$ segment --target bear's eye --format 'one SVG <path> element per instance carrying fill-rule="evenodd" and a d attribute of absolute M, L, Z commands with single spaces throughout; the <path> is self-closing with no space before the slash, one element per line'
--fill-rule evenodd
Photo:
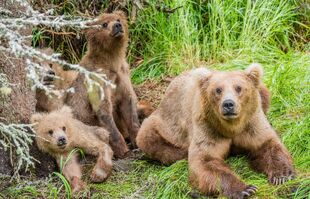
<path fill-rule="evenodd" d="M 63 131 L 66 131 L 66 127 L 64 126 L 62 127 Z"/>
<path fill-rule="evenodd" d="M 50 63 L 49 66 L 51 68 L 53 68 L 53 64 Z"/>
<path fill-rule="evenodd" d="M 120 22 L 120 19 L 117 19 L 117 22 Z"/>
<path fill-rule="evenodd" d="M 216 88 L 216 92 L 217 94 L 221 94 L 222 90 L 221 88 Z"/>
<path fill-rule="evenodd" d="M 53 130 L 50 130 L 48 131 L 49 135 L 53 135 Z"/>
<path fill-rule="evenodd" d="M 103 28 L 107 28 L 108 24 L 109 23 L 103 23 L 102 26 Z"/>
<path fill-rule="evenodd" d="M 240 93 L 242 89 L 241 86 L 237 86 L 235 89 L 237 93 Z"/>

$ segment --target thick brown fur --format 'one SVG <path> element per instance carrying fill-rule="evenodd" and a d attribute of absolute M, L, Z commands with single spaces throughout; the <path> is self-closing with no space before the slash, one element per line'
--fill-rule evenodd
<path fill-rule="evenodd" d="M 255 193 L 257 188 L 251 185 L 247 185 L 237 177 L 224 161 L 232 147 L 237 147 L 248 152 L 254 169 L 266 174 L 270 182 L 274 184 L 281 184 L 293 177 L 295 173 L 290 155 L 269 123 L 264 113 L 268 109 L 269 101 L 263 101 L 265 95 L 269 96 L 268 90 L 261 81 L 262 69 L 260 65 L 254 64 L 244 71 L 233 71 L 229 72 L 211 71 L 201 68 L 186 72 L 178 77 L 169 85 L 164 98 L 159 106 L 143 123 L 137 135 L 137 145 L 149 156 L 165 164 L 169 164 L 181 159 L 188 157 L 189 163 L 190 180 L 191 184 L 205 194 L 222 194 L 230 198 L 244 198 Z M 263 112 L 263 105 L 266 109 Z"/>
<path fill-rule="evenodd" d="M 151 115 L 151 114 L 154 110 L 154 109 L 150 103 L 146 101 L 142 100 L 138 102 L 137 107 L 138 116 L 140 123 L 142 123 L 144 119 Z"/>
<path fill-rule="evenodd" d="M 109 140 L 109 132 L 102 127 L 88 126 L 73 118 L 72 112 L 70 108 L 64 105 L 62 108 L 51 112 L 52 113 L 37 113 L 33 115 L 31 119 L 32 123 L 36 123 L 34 127 L 36 134 L 36 142 L 39 149 L 52 155 L 56 160 L 59 166 L 64 163 L 63 168 L 60 168 L 67 179 L 70 183 L 74 192 L 78 191 L 84 188 L 85 184 L 81 179 L 82 175 L 81 166 L 78 161 L 78 156 L 77 152 L 70 155 L 71 151 L 76 148 L 82 149 L 85 154 L 89 154 L 97 157 L 97 162 L 93 169 L 91 176 L 91 180 L 94 182 L 103 182 L 109 175 L 111 173 L 113 152 L 108 144 Z"/>
<path fill-rule="evenodd" d="M 57 64 L 50 62 L 46 61 L 41 63 L 41 64 L 46 70 L 46 74 L 42 79 L 42 83 L 46 85 L 52 86 L 54 90 L 58 90 L 60 95 L 49 94 L 48 96 L 44 90 L 38 89 L 36 91 L 36 97 L 37 101 L 36 108 L 37 111 L 43 111 L 50 112 L 57 109 L 61 108 L 63 105 L 67 95 L 68 94 L 64 91 L 70 88 L 72 84 L 76 79 L 78 74 L 76 71 L 70 70 L 64 70 L 63 67 Z M 39 50 L 43 53 L 49 55 L 53 54 L 53 50 L 50 48 L 46 48 Z"/>
<path fill-rule="evenodd" d="M 270 92 L 266 86 L 262 83 L 260 86 L 259 91 L 261 97 L 262 107 L 263 110 L 265 114 L 267 114 L 270 106 L 271 101 Z"/>
<path fill-rule="evenodd" d="M 108 79 L 112 81 L 116 86 L 115 90 L 109 87 L 104 87 L 105 98 L 101 103 L 99 110 L 94 110 L 89 102 L 88 97 L 87 89 L 84 84 L 84 76 L 80 75 L 77 80 L 73 85 L 75 89 L 75 93 L 68 95 L 67 104 L 73 108 L 74 115 L 80 120 L 87 124 L 103 126 L 111 133 L 110 139 L 110 143 L 116 157 L 123 157 L 128 150 L 124 137 L 128 136 L 133 146 L 136 145 L 135 141 L 136 135 L 140 125 L 137 114 L 137 98 L 132 86 L 130 79 L 129 67 L 126 60 L 126 52 L 128 44 L 128 29 L 127 20 L 123 12 L 118 11 L 108 14 L 104 14 L 98 17 L 96 22 L 89 25 L 98 25 L 102 28 L 93 28 L 85 31 L 88 42 L 88 49 L 85 55 L 79 64 L 92 71 L 100 71 L 107 75 Z M 122 26 L 121 31 L 116 28 Z"/>

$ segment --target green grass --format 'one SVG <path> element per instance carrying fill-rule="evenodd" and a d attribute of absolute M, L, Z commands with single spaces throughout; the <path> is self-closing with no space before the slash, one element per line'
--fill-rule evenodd
<path fill-rule="evenodd" d="M 241 156 L 231 157 L 227 161 L 235 172 L 247 183 L 256 185 L 260 188 L 256 195 L 259 198 L 293 198 L 297 199 L 310 198 L 310 68 L 310 47 L 309 43 L 310 33 L 309 7 L 306 6 L 306 1 L 283 0 L 212 0 L 204 1 L 195 0 L 189 1 L 181 0 L 159 1 L 150 0 L 150 5 L 139 12 L 135 23 L 130 25 L 131 40 L 129 50 L 129 62 L 134 62 L 136 57 L 140 57 L 144 60 L 142 64 L 132 70 L 132 80 L 136 83 L 141 83 L 150 78 L 158 78 L 169 75 L 175 76 L 185 70 L 200 66 L 206 66 L 211 69 L 228 70 L 245 69 L 251 62 L 260 62 L 264 68 L 264 81 L 272 91 L 272 104 L 268 114 L 268 118 L 281 137 L 293 157 L 295 166 L 298 172 L 298 178 L 280 186 L 272 186 L 268 184 L 266 177 L 251 170 L 245 158 Z M 180 161 L 168 167 L 159 165 L 145 160 L 136 160 L 131 162 L 131 169 L 126 172 L 116 172 L 103 184 L 90 184 L 89 189 L 83 194 L 92 198 L 190 198 L 190 193 L 194 192 L 188 182 L 187 161 Z M 65 188 L 54 176 L 48 182 L 28 185 L 13 186 L 6 190 L 5 197 L 16 198 L 35 198 L 43 195 L 48 198 L 65 197 Z M 77 5 L 72 1 L 66 1 L 66 7 L 60 5 L 58 9 L 59 13 L 76 14 Z M 65 51 L 65 45 L 55 46 L 59 51 L 69 55 L 69 59 L 75 62 L 80 58 L 75 54 L 82 55 L 74 51 Z M 165 7 L 170 9 L 182 6 L 173 13 L 162 12 L 158 7 Z M 36 42 L 42 37 L 41 32 L 36 30 Z M 102 10 L 106 4 L 97 7 Z M 292 195 L 291 189 L 296 190 Z"/>
<path fill-rule="evenodd" d="M 250 56 L 243 61 L 248 62 L 254 60 L 261 61 L 255 55 L 277 54 L 273 51 L 285 50 L 286 51 L 293 50 L 290 43 L 290 39 L 296 36 L 294 29 L 295 24 L 299 24 L 298 20 L 301 16 L 301 13 L 296 12 L 298 4 L 293 1 L 265 0 L 251 1 L 253 0 L 231 0 L 223 1 L 219 0 L 201 1 L 176 0 L 174 1 L 165 1 L 167 6 L 172 8 L 182 6 L 172 14 L 168 14 L 157 10 L 156 4 L 145 9 L 142 14 L 137 18 L 137 22 L 132 27 L 132 44 L 130 50 L 130 54 L 141 54 L 145 62 L 133 71 L 133 80 L 138 83 L 143 81 L 144 79 L 164 75 L 178 74 L 184 70 L 199 66 L 217 62 L 224 63 L 233 59 L 237 56 L 243 55 Z"/>

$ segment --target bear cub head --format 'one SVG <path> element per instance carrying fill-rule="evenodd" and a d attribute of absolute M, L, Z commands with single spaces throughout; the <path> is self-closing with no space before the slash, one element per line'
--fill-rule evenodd
<path fill-rule="evenodd" d="M 72 115 L 72 111 L 68 106 L 64 106 L 60 109 L 52 112 L 48 114 L 44 113 L 37 113 L 31 116 L 31 123 L 35 123 L 34 128 L 36 135 L 36 141 L 39 148 L 43 151 L 48 152 L 53 154 L 57 153 L 61 153 L 65 151 L 70 145 L 71 128 L 70 124 L 70 120 L 73 116 Z"/>
<path fill-rule="evenodd" d="M 72 70 L 66 66 L 62 66 L 56 63 L 55 63 L 48 61 L 43 61 L 39 64 L 44 68 L 44 72 L 41 76 L 41 81 L 44 85 L 53 87 L 54 88 L 59 90 L 62 89 L 66 89 L 70 87 L 73 81 L 77 78 L 78 72 L 73 70 Z M 53 49 L 49 48 L 44 48 L 40 49 L 40 52 L 44 54 L 51 55 L 54 53 Z"/>
<path fill-rule="evenodd" d="M 96 24 L 97 28 L 90 28 L 86 30 L 85 31 L 87 40 L 95 47 L 98 48 L 102 48 L 108 50 L 112 50 L 109 48 L 115 48 L 118 46 L 123 47 L 123 45 L 127 45 L 128 39 L 128 28 L 127 19 L 124 12 L 120 11 L 115 11 L 112 13 L 105 13 L 96 18 L 95 22 L 93 22 L 89 24 L 88 25 L 92 26 Z"/>
<path fill-rule="evenodd" d="M 201 92 L 203 96 L 204 100 L 208 104 L 207 108 L 212 117 L 215 118 L 221 122 L 221 124 L 230 124 L 234 125 L 239 122 L 243 122 L 250 118 L 261 106 L 259 91 L 259 87 L 262 83 L 261 80 L 263 73 L 262 67 L 258 64 L 252 64 L 244 71 L 227 71 L 229 72 L 217 71 L 211 72 L 208 76 L 201 80 L 200 84 Z"/>

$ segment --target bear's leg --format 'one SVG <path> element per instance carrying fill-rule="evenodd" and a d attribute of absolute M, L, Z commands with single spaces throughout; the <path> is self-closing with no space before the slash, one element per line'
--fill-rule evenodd
<path fill-rule="evenodd" d="M 85 188 L 86 185 L 85 184 L 81 179 L 82 176 L 81 167 L 78 161 L 78 154 L 74 153 L 71 157 L 65 156 L 63 156 L 63 163 L 60 163 L 60 157 L 57 161 L 58 165 L 61 166 L 63 166 L 60 164 L 64 164 L 62 169 L 61 167 L 60 170 L 62 170 L 62 173 L 66 178 L 69 182 L 71 186 L 72 190 L 72 192 L 77 192 Z"/>
<path fill-rule="evenodd" d="M 162 137 L 159 133 L 165 134 L 168 129 L 164 128 L 161 120 L 156 117 L 151 115 L 150 117 L 145 120 L 138 133 L 137 138 L 137 143 L 138 147 L 142 149 L 142 151 L 146 153 L 149 157 L 153 159 L 158 160 L 164 164 L 171 164 L 179 160 L 187 158 L 187 149 L 183 149 L 179 147 L 177 147 L 170 143 Z"/>
<path fill-rule="evenodd" d="M 92 182 L 102 182 L 110 175 L 112 168 L 112 162 L 113 152 L 109 146 L 107 144 L 103 143 L 98 143 L 98 146 L 95 148 L 98 148 L 98 151 L 95 151 L 91 154 L 98 156 L 96 165 L 95 166 L 92 172 L 91 177 Z"/>
<path fill-rule="evenodd" d="M 221 194 L 229 198 L 237 199 L 241 199 L 246 198 L 253 194 L 257 191 L 256 187 L 252 185 L 248 185 L 243 182 L 233 173 L 229 167 L 220 156 L 219 154 L 222 149 L 227 147 L 220 145 L 218 146 L 210 146 L 215 148 L 210 148 L 211 153 L 205 151 L 198 147 L 190 147 L 189 152 L 189 180 L 191 184 L 204 194 L 208 195 Z"/>
<path fill-rule="evenodd" d="M 283 145 L 278 138 L 274 138 L 265 142 L 264 142 L 260 148 L 254 151 L 250 155 L 250 159 L 252 167 L 256 170 L 260 172 L 264 173 L 268 176 L 269 182 L 275 185 L 282 184 L 287 181 L 295 177 L 295 171 L 292 164 L 292 159 L 289 153 Z"/>
<path fill-rule="evenodd" d="M 124 120 L 122 119 L 121 114 L 119 110 L 114 110 L 113 113 L 113 117 L 118 129 L 119 130 L 126 141 L 129 139 L 129 135 L 127 127 Z"/>
<path fill-rule="evenodd" d="M 97 114 L 99 122 L 99 125 L 106 128 L 110 133 L 109 142 L 113 150 L 116 157 L 121 158 L 125 156 L 128 151 L 128 148 L 124 139 L 122 135 L 117 128 L 113 118 L 112 114 L 110 114 L 100 110 Z"/>
<path fill-rule="evenodd" d="M 116 157 L 124 157 L 128 151 L 128 148 L 124 139 L 122 135 L 119 131 L 114 121 L 112 112 L 113 107 L 111 99 L 111 90 L 109 89 L 105 89 L 105 97 L 100 106 L 99 110 L 96 111 L 96 115 L 100 126 L 106 128 L 110 133 L 109 141 L 112 148 Z"/>
<path fill-rule="evenodd" d="M 137 97 L 134 90 L 130 79 L 130 75 L 129 68 L 127 64 L 128 63 L 124 63 L 121 70 L 118 74 L 118 83 L 115 94 L 114 96 L 117 103 L 117 110 L 114 109 L 113 112 L 118 110 L 118 115 L 120 116 L 121 124 L 122 122 L 125 126 L 126 130 L 121 133 L 128 133 L 129 137 L 131 143 L 133 148 L 136 148 L 136 138 L 140 125 L 140 123 L 138 118 L 137 107 Z"/>
<path fill-rule="evenodd" d="M 128 131 L 130 141 L 131 141 L 133 148 L 136 148 L 136 138 L 140 125 L 137 113 L 137 109 L 135 100 L 129 96 L 124 96 L 121 103 L 120 104 L 119 111 L 120 109 L 120 119 L 122 120 L 126 127 Z"/>

